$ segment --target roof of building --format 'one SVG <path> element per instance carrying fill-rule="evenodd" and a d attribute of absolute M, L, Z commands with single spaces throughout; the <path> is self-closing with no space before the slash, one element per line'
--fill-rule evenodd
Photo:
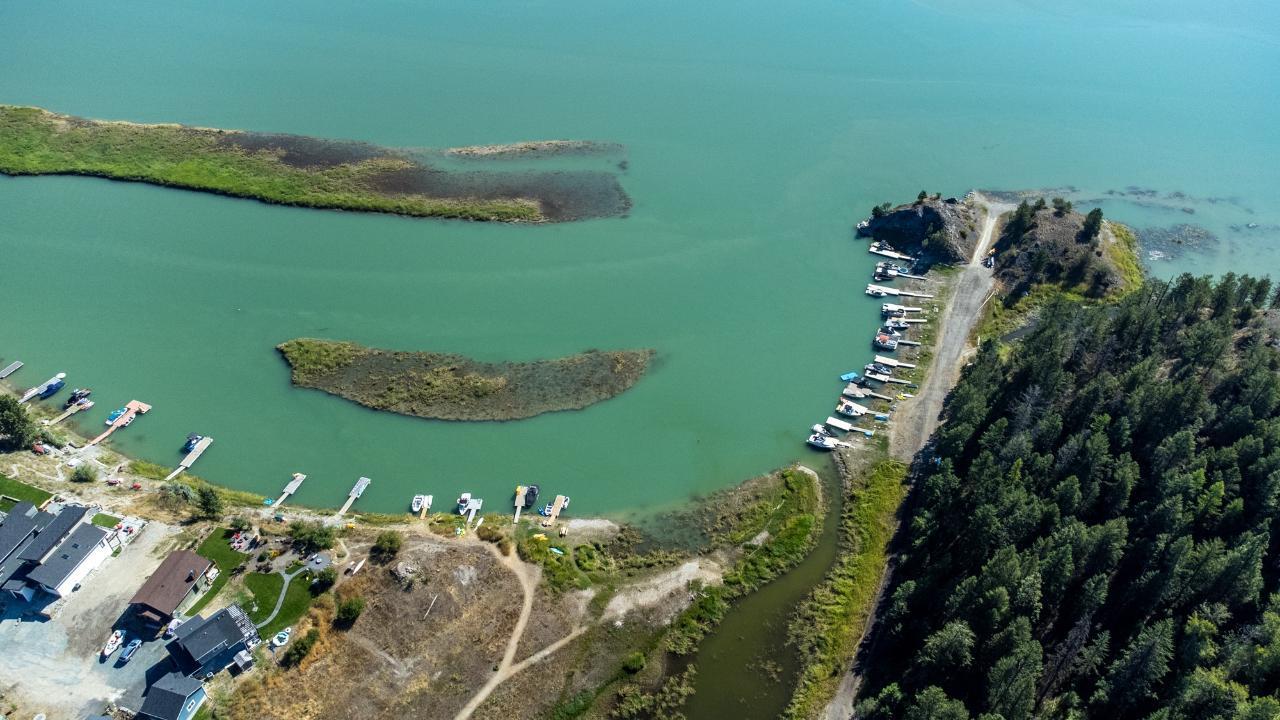
<path fill-rule="evenodd" d="M 47 587 L 55 587 L 65 580 L 96 548 L 107 534 L 106 530 L 91 524 L 82 524 L 73 531 L 53 552 L 46 560 L 28 574 L 27 580 Z"/>
<path fill-rule="evenodd" d="M 143 605 L 170 617 L 190 592 L 196 580 L 204 574 L 213 565 L 212 561 L 194 552 L 183 550 L 171 553 L 139 589 L 131 600 L 131 604 Z"/>
<path fill-rule="evenodd" d="M 88 508 L 81 506 L 66 506 L 42 528 L 37 530 L 34 540 L 19 551 L 16 555 L 21 559 L 33 562 L 39 562 L 61 542 L 63 538 L 75 528 L 84 518 L 88 512 Z"/>
<path fill-rule="evenodd" d="M 53 517 L 40 518 L 41 515 L 48 515 L 37 510 L 31 503 L 23 501 L 16 504 L 0 524 L 0 560 L 8 558 L 25 542 L 40 523 L 41 518 L 46 525 Z"/>
<path fill-rule="evenodd" d="M 141 716 L 166 720 L 173 720 L 179 717 L 188 698 L 202 688 L 202 683 L 198 680 L 173 672 L 163 676 L 148 689 L 142 706 L 139 711 Z"/>
<path fill-rule="evenodd" d="M 184 650 L 196 664 L 203 665 L 221 652 L 230 648 L 243 641 L 258 639 L 257 629 L 239 605 L 233 604 L 206 618 L 193 618 L 179 626 L 175 632 L 176 637 L 175 644 Z"/>

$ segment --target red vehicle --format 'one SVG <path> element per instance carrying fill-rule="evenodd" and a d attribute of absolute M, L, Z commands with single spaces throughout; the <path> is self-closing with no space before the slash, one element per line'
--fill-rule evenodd
<path fill-rule="evenodd" d="M 41 455 L 46 455 L 48 451 L 45 445 L 41 442 L 37 442 L 32 445 L 32 450 L 34 454 Z"/>

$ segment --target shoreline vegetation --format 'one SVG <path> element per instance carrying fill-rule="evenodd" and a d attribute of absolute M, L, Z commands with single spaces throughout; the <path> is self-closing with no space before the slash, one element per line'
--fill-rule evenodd
<path fill-rule="evenodd" d="M 178 125 L 95 120 L 54 113 L 40 108 L 0 105 L 0 173 L 14 176 L 77 175 L 145 183 L 306 208 L 387 213 L 406 216 L 505 222 L 551 222 L 626 215 L 632 203 L 613 173 L 598 171 L 547 172 L 478 170 L 461 173 L 434 168 L 405 153 L 367 143 Z M 459 156 L 518 154 L 597 146 L 583 140 L 460 148 Z"/>
<path fill-rule="evenodd" d="M 451 157 L 474 159 L 507 159 L 573 155 L 602 155 L 620 153 L 624 150 L 622 144 L 576 140 L 547 140 L 545 141 L 523 141 L 514 143 L 466 146 L 447 149 L 444 154 Z"/>
<path fill-rule="evenodd" d="M 350 342 L 303 338 L 282 343 L 277 348 L 290 367 L 294 386 L 317 389 L 373 409 L 424 418 L 463 421 L 519 420 L 548 412 L 580 409 L 616 396 L 633 386 L 646 372 L 655 354 L 653 350 L 589 351 L 560 358 L 522 362 L 485 363 L 454 354 L 397 351 L 369 348 Z"/>

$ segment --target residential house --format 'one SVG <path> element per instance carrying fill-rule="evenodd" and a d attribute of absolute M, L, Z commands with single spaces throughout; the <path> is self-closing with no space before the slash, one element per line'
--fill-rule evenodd
<path fill-rule="evenodd" d="M 205 678 L 210 677 L 231 665 L 239 653 L 256 647 L 261 641 L 256 627 L 239 605 L 233 604 L 206 618 L 197 617 L 189 619 L 175 630 L 175 639 L 166 646 L 170 655 L 185 675 Z"/>
<path fill-rule="evenodd" d="M 160 627 L 170 622 L 179 608 L 196 592 L 206 590 L 216 575 L 216 569 L 212 561 L 193 552 L 184 550 L 171 553 L 140 588 L 130 602 L 136 615 L 153 627 Z"/>
<path fill-rule="evenodd" d="M 66 505 L 55 514 L 38 510 L 31 503 L 19 502 L 0 524 L 0 590 L 28 601 L 40 590 L 60 598 L 72 591 L 78 583 L 111 554 L 108 531 L 85 522 L 90 510 L 82 506 Z"/>
<path fill-rule="evenodd" d="M 191 720 L 206 700 L 206 692 L 201 681 L 195 678 L 187 677 L 177 671 L 163 676 L 148 688 L 137 717 L 146 720 Z"/>

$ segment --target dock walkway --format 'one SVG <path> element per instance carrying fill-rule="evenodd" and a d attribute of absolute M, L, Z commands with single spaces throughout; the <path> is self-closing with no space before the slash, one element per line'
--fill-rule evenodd
<path fill-rule="evenodd" d="M 285 486 L 280 497 L 271 506 L 279 508 L 289 497 L 297 492 L 307 477 L 305 474 L 294 472 L 291 480 Z"/>
<path fill-rule="evenodd" d="M 360 477 L 349 493 L 347 500 L 335 515 L 336 518 L 341 518 L 351 507 L 357 499 L 361 496 L 363 492 L 371 483 L 371 479 L 364 477 Z"/>
<path fill-rule="evenodd" d="M 85 446 L 91 446 L 96 445 L 105 440 L 118 429 L 128 426 L 139 415 L 145 414 L 152 409 L 150 405 L 136 400 L 131 400 L 126 405 L 126 411 L 111 424 L 106 431 L 88 442 Z"/>
<path fill-rule="evenodd" d="M 200 457 L 203 453 L 213 442 L 213 438 L 207 436 L 201 438 L 192 449 L 179 464 L 176 469 L 165 478 L 165 482 L 171 481 L 183 472 L 189 470 Z"/>

